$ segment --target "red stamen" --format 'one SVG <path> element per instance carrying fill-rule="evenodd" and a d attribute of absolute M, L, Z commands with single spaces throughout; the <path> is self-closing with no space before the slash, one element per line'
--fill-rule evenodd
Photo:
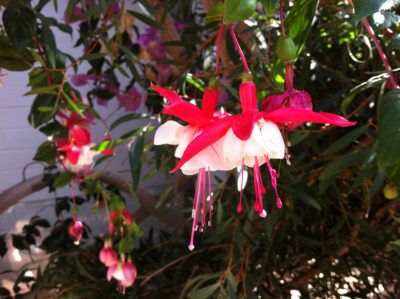
<path fill-rule="evenodd" d="M 212 220 L 213 202 L 213 197 L 211 185 L 211 175 L 209 167 L 208 170 L 208 184 L 209 202 L 209 217 L 208 226 L 211 226 L 212 224 Z"/>
<path fill-rule="evenodd" d="M 266 161 L 270 176 L 271 180 L 271 184 L 273 187 L 275 191 L 276 197 L 276 205 L 278 209 L 282 208 L 282 202 L 278 193 L 277 186 L 277 176 L 278 176 L 276 171 L 272 166 L 268 157 L 266 155 L 265 157 Z"/>

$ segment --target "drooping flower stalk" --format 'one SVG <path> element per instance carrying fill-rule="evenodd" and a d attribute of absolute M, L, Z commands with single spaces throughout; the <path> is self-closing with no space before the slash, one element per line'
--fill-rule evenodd
<path fill-rule="evenodd" d="M 216 49 L 216 53 L 215 70 L 215 75 L 218 76 L 219 74 L 220 53 L 221 49 L 221 45 L 223 34 L 225 29 L 225 25 L 226 24 L 222 23 L 217 34 Z"/>
<path fill-rule="evenodd" d="M 229 24 L 229 29 L 232 39 L 240 57 L 246 73 L 250 72 L 245 56 L 236 36 L 233 25 L 231 24 Z"/>
<path fill-rule="evenodd" d="M 365 18 L 361 20 L 361 22 L 368 33 L 372 39 L 376 47 L 380 57 L 389 76 L 390 88 L 395 89 L 399 88 L 398 82 L 397 81 L 393 73 L 392 69 L 390 65 L 387 57 L 381 46 L 373 29 L 370 25 L 367 19 L 366 20 Z"/>

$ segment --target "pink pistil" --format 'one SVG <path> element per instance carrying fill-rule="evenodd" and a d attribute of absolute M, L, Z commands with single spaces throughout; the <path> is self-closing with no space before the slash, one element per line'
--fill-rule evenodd
<path fill-rule="evenodd" d="M 275 191 L 276 197 L 276 204 L 277 208 L 281 209 L 282 207 L 282 202 L 278 193 L 277 186 L 277 176 L 278 176 L 275 169 L 272 166 L 268 157 L 266 155 L 265 157 L 266 161 L 270 176 L 271 180 L 271 184 L 273 187 Z"/>
<path fill-rule="evenodd" d="M 236 209 L 237 213 L 241 213 L 243 209 L 242 203 L 243 197 L 244 173 L 244 159 L 242 159 L 241 170 L 241 176 L 240 191 L 240 195 L 239 204 L 238 204 Z"/>
<path fill-rule="evenodd" d="M 203 168 L 199 170 L 196 186 L 195 196 L 193 204 L 192 213 L 192 217 L 193 219 L 191 235 L 189 246 L 188 245 L 189 250 L 194 250 L 194 237 L 195 231 L 203 232 L 206 225 L 211 226 L 212 212 L 212 201 L 211 178 L 210 171 Z M 209 207 L 209 219 L 207 223 L 207 198 L 211 199 L 210 200 Z M 200 214 L 201 212 L 201 223 L 200 228 L 198 224 Z M 208 190 L 208 196 L 206 195 Z M 208 172 L 208 175 L 205 173 Z"/>

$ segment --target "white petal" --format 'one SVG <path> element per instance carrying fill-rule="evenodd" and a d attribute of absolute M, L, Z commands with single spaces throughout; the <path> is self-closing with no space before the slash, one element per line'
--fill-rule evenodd
<path fill-rule="evenodd" d="M 245 187 L 247 183 L 248 179 L 248 173 L 247 169 L 244 168 L 242 172 L 241 167 L 242 166 L 238 167 L 237 166 L 237 170 L 239 174 L 238 177 L 237 184 L 237 188 L 239 192 L 242 191 Z"/>
<path fill-rule="evenodd" d="M 155 134 L 154 140 L 154 144 L 156 145 L 160 145 L 165 144 L 175 145 L 179 143 L 178 136 L 179 129 L 185 127 L 174 121 L 167 121 L 167 122 L 161 125 L 157 130 Z"/>
<path fill-rule="evenodd" d="M 196 131 L 197 129 L 190 126 L 187 126 L 180 129 L 177 134 L 178 143 L 178 147 L 176 149 L 175 153 L 175 157 L 181 158 L 188 145 L 195 137 Z"/>
<path fill-rule="evenodd" d="M 267 150 L 267 154 L 270 159 L 283 159 L 285 152 L 285 145 L 283 140 L 282 135 L 277 125 L 273 122 L 265 121 L 261 129 L 261 133 L 263 137 L 263 141 Z"/>
<path fill-rule="evenodd" d="M 224 137 L 222 137 L 222 152 L 224 159 L 228 165 L 230 164 L 234 164 L 241 165 L 241 160 L 242 162 L 243 156 L 244 142 L 237 137 L 234 133 L 232 129 L 229 129 Z"/>

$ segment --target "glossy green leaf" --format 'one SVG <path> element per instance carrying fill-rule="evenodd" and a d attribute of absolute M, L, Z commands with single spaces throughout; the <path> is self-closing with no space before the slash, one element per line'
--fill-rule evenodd
<path fill-rule="evenodd" d="M 23 5 L 20 1 L 15 0 L 10 2 L 4 11 L 2 18 L 5 30 L 10 40 L 14 46 L 17 51 L 21 51 L 27 46 L 31 43 L 33 37 L 36 32 L 36 17 L 34 13 L 30 8 Z"/>
<path fill-rule="evenodd" d="M 132 252 L 134 248 L 134 243 L 132 238 L 128 237 L 129 238 L 123 238 L 120 240 L 118 250 L 119 248 L 119 253 L 123 253 L 128 254 Z"/>
<path fill-rule="evenodd" d="M 57 47 L 55 37 L 52 31 L 49 26 L 43 26 L 42 25 L 40 38 L 42 46 L 44 51 L 48 66 L 52 68 L 56 68 L 56 63 Z"/>
<path fill-rule="evenodd" d="M 323 155 L 329 155 L 334 154 L 340 151 L 350 145 L 368 129 L 368 125 L 364 125 L 351 131 L 344 136 L 338 140 L 332 145 L 322 152 Z"/>
<path fill-rule="evenodd" d="M 400 0 L 353 0 L 354 7 L 355 11 L 354 18 L 356 23 L 357 23 L 362 19 L 372 15 L 377 12 L 384 9 L 389 9 L 393 6 L 400 3 Z"/>
<path fill-rule="evenodd" d="M 319 2 L 319 0 L 299 0 L 294 2 L 294 4 L 291 8 L 286 20 L 285 21 L 286 32 L 288 36 L 292 38 L 296 46 L 297 56 L 301 53 L 310 30 Z"/>
<path fill-rule="evenodd" d="M 254 13 L 257 5 L 257 0 L 225 0 L 224 3 L 224 23 L 226 24 L 230 24 L 235 23 L 246 20 L 247 19 Z"/>
<path fill-rule="evenodd" d="M 111 131 L 123 124 L 130 121 L 141 119 L 148 117 L 148 114 L 142 113 L 132 113 L 124 115 L 113 122 L 110 126 L 109 130 Z"/>
<path fill-rule="evenodd" d="M 55 163 L 57 151 L 56 150 L 53 146 L 52 142 L 48 141 L 46 141 L 40 145 L 34 157 L 33 156 L 33 160 L 37 161 L 44 162 L 50 165 L 54 165 Z"/>
<path fill-rule="evenodd" d="M 220 286 L 220 284 L 219 282 L 212 285 L 207 286 L 199 289 L 192 290 L 189 294 L 189 298 L 194 299 L 204 299 L 208 298 L 214 294 Z"/>
<path fill-rule="evenodd" d="M 277 11 L 279 0 L 261 0 L 261 2 L 266 12 L 266 13 L 269 17 L 273 16 L 276 11 Z"/>
<path fill-rule="evenodd" d="M 400 90 L 393 90 L 385 94 L 381 102 L 378 113 L 378 124 L 379 128 L 378 133 L 378 160 L 379 164 L 382 169 L 396 164 L 400 164 L 400 94 Z"/>
<path fill-rule="evenodd" d="M 0 67 L 12 71 L 24 71 L 30 69 L 34 63 L 34 59 L 30 51 L 25 49 L 19 52 L 15 51 L 8 38 L 4 36 L 0 36 Z"/>
<path fill-rule="evenodd" d="M 56 97 L 53 96 L 48 94 L 43 94 L 36 97 L 31 108 L 30 115 L 29 113 L 28 119 L 29 123 L 35 128 L 37 128 L 48 122 L 53 116 L 54 114 L 54 106 L 56 102 Z M 49 109 L 44 111 L 43 107 L 48 107 Z"/>

